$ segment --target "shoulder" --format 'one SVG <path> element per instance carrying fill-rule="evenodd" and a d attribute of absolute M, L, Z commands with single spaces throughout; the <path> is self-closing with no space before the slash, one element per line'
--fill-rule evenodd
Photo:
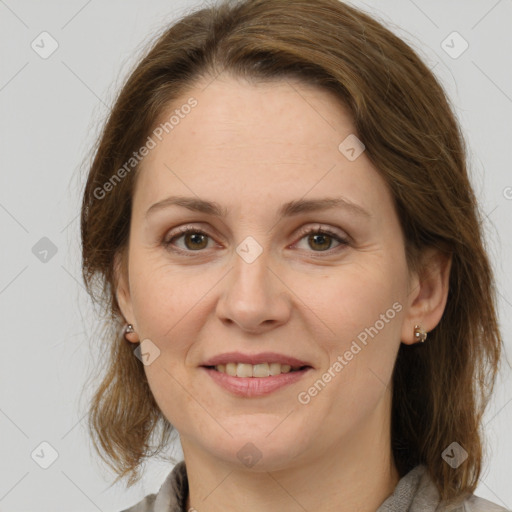
<path fill-rule="evenodd" d="M 487 500 L 479 497 L 472 494 L 462 497 L 455 501 L 445 502 L 440 500 L 439 493 L 427 470 L 426 466 L 420 465 L 414 468 L 401 479 L 396 487 L 394 492 L 382 505 L 377 512 L 395 512 L 399 511 L 418 512 L 512 512 L 505 508 Z"/>
<path fill-rule="evenodd" d="M 159 489 L 158 493 L 149 494 L 140 501 L 131 507 L 120 512 L 181 512 L 185 509 L 185 505 L 188 494 L 188 482 L 185 465 L 184 461 L 180 461 L 173 469 L 166 478 Z"/>
<path fill-rule="evenodd" d="M 447 512 L 453 511 L 454 512 L 511 512 L 510 510 L 503 507 L 492 502 L 474 495 L 472 495 L 468 498 L 456 508 L 446 509 Z"/>
<path fill-rule="evenodd" d="M 511 511 L 495 503 L 471 494 L 454 502 L 443 502 L 439 501 L 439 494 L 433 482 L 428 475 L 425 467 L 423 466 L 422 477 L 421 475 L 420 483 L 416 497 L 419 500 L 417 504 L 422 504 L 424 500 L 432 504 L 437 504 L 431 509 L 436 512 L 511 512 Z M 420 506 L 417 510 L 423 510 Z M 426 507 L 425 510 L 431 510 Z M 414 507 L 412 510 L 416 510 Z"/>
<path fill-rule="evenodd" d="M 136 504 L 129 508 L 120 512 L 150 512 L 154 511 L 154 504 L 157 494 L 150 494 Z"/>

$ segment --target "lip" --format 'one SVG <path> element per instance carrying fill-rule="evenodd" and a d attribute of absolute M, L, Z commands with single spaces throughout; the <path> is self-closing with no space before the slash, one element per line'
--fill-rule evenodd
<path fill-rule="evenodd" d="M 220 364 L 235 363 L 242 363 L 255 365 L 267 362 L 268 363 L 279 363 L 283 365 L 289 365 L 294 368 L 306 366 L 311 367 L 313 366 L 309 363 L 287 355 L 270 352 L 266 352 L 255 354 L 246 354 L 239 352 L 230 352 L 228 353 L 220 354 L 213 357 L 204 362 L 201 366 L 205 367 L 216 366 Z"/>
<path fill-rule="evenodd" d="M 270 394 L 278 390 L 297 382 L 313 369 L 309 366 L 306 368 L 288 373 L 265 377 L 234 377 L 218 371 L 213 368 L 204 366 L 200 368 L 209 374 L 214 382 L 229 392 L 236 396 L 245 398 L 260 397 Z M 293 358 L 287 358 L 287 360 L 293 360 Z M 238 359 L 237 362 L 245 362 Z M 281 363 L 285 365 L 291 363 Z M 273 362 L 279 362 L 274 360 Z"/>

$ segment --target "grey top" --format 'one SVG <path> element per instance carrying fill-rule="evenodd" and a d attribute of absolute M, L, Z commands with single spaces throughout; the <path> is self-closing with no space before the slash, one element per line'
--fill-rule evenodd
<path fill-rule="evenodd" d="M 437 489 L 428 474 L 424 465 L 418 465 L 400 479 L 394 491 L 380 506 L 376 512 L 512 512 L 487 500 L 472 495 L 456 505 L 446 506 L 440 503 Z M 138 503 L 122 512 L 186 512 L 186 502 L 188 494 L 188 484 L 185 463 L 181 460 L 168 475 L 157 493 L 148 495 Z"/>

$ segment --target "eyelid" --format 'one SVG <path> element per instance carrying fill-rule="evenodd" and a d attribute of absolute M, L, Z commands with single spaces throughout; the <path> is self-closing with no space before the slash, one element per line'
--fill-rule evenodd
<path fill-rule="evenodd" d="M 317 232 L 329 235 L 334 238 L 336 238 L 341 242 L 348 243 L 352 242 L 351 237 L 345 232 L 329 226 L 316 223 L 316 224 L 304 227 L 299 232 L 297 236 L 300 236 L 299 241 L 306 235 L 311 234 L 317 233 Z M 319 252 L 328 252 L 326 251 L 316 251 Z"/>
<path fill-rule="evenodd" d="M 291 245 L 293 247 L 301 243 L 304 238 L 309 235 L 316 235 L 314 234 L 326 235 L 335 241 L 338 245 L 322 251 L 316 251 L 309 249 L 302 250 L 308 253 L 308 257 L 318 259 L 326 259 L 330 257 L 339 255 L 341 251 L 342 251 L 352 243 L 351 237 L 346 234 L 342 235 L 332 228 L 319 226 L 318 225 L 304 228 L 298 235 L 298 240 Z"/>
<path fill-rule="evenodd" d="M 180 226 L 174 229 L 170 235 L 171 236 L 165 236 L 162 242 L 165 248 L 174 252 L 188 256 L 195 256 L 206 251 L 202 250 L 196 251 L 186 250 L 173 246 L 172 242 L 177 239 L 188 233 L 203 234 L 213 241 L 213 237 L 208 233 L 208 231 L 196 226 L 192 225 L 183 225 L 185 226 Z"/>

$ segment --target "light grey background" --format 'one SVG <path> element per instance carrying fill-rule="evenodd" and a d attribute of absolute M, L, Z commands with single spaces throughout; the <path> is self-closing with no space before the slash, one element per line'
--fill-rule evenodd
<path fill-rule="evenodd" d="M 126 491 L 122 485 L 110 487 L 113 477 L 94 456 L 84 428 L 87 396 L 79 403 L 79 396 L 101 340 L 91 340 L 96 320 L 80 278 L 78 213 L 84 173 L 93 142 L 116 93 L 144 45 L 168 23 L 200 3 L 191 1 L 93 0 L 52 1 L 0 0 L 0 219 L 1 231 L 0 298 L 2 356 L 0 360 L 0 511 L 119 511 L 158 489 L 171 467 L 158 462 L 148 463 L 142 483 Z M 472 180 L 486 216 L 487 237 L 499 289 L 499 316 L 508 354 L 511 348 L 512 284 L 510 277 L 512 261 L 512 175 L 511 171 L 512 71 L 512 0 L 387 0 L 364 2 L 354 0 L 350 3 L 373 14 L 418 51 L 444 84 L 462 125 L 469 148 Z M 506 361 L 485 420 L 488 456 L 477 495 L 512 508 L 512 438 L 512 378 Z M 49 442 L 59 456 L 48 469 L 42 469 L 30 456 L 35 449 L 42 462 L 52 452 L 40 442 Z M 33 246 L 46 236 L 57 248 L 56 255 L 33 252 Z M 470 47 L 455 59 L 441 47 L 443 40 L 458 53 L 464 41 L 449 35 L 456 30 Z M 51 49 L 49 36 L 38 36 L 46 30 L 58 44 L 57 50 L 45 60 L 30 47 L 38 43 L 40 52 Z"/>

